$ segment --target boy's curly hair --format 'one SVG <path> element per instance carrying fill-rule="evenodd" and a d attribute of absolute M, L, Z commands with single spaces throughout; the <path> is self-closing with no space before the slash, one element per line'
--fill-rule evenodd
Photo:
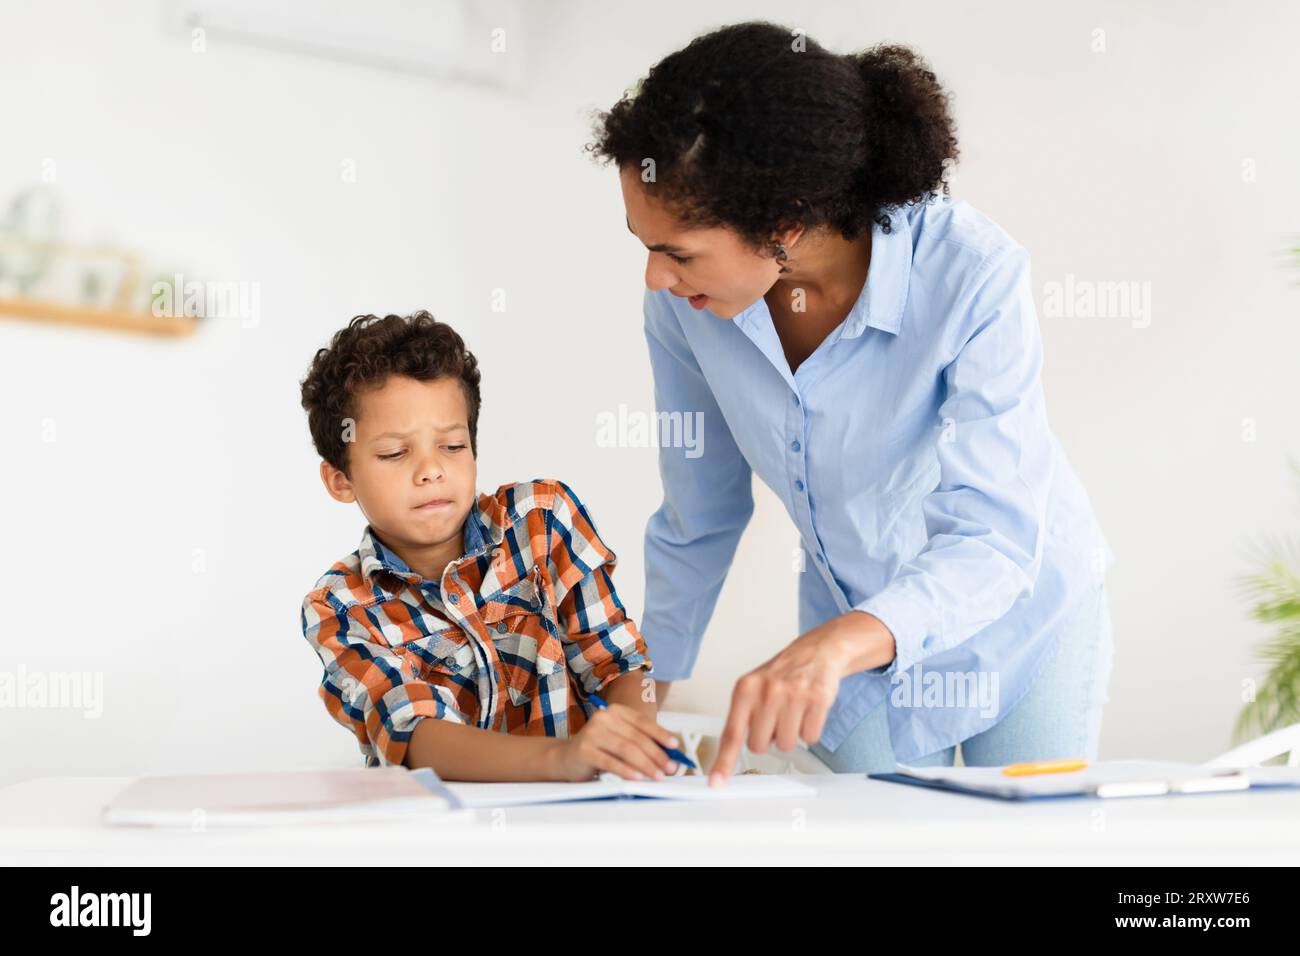
<path fill-rule="evenodd" d="M 380 387 L 390 375 L 404 375 L 423 382 L 446 377 L 459 379 L 467 402 L 471 453 L 477 458 L 476 435 L 480 403 L 480 374 L 475 356 L 467 350 L 461 336 L 450 326 L 435 319 L 425 310 L 408 316 L 388 315 L 381 318 L 373 314 L 356 316 L 333 336 L 329 346 L 318 350 L 301 385 L 301 402 L 308 415 L 309 429 L 317 452 L 329 464 L 349 475 L 348 442 L 344 441 L 344 419 L 356 419 L 359 394 L 367 389 Z"/>
<path fill-rule="evenodd" d="M 757 250 L 771 249 L 773 235 L 795 225 L 833 227 L 851 241 L 878 223 L 886 233 L 891 229 L 886 207 L 932 198 L 940 189 L 947 194 L 946 168 L 957 160 L 958 147 L 947 94 L 920 55 L 905 46 L 879 45 L 859 54 L 833 54 L 796 30 L 757 20 L 728 26 L 696 38 L 652 67 L 647 76 L 608 111 L 596 114 L 595 140 L 585 148 L 599 160 L 643 171 L 645 160 L 654 160 L 653 182 L 642 172 L 642 182 L 688 226 L 730 226 Z"/>

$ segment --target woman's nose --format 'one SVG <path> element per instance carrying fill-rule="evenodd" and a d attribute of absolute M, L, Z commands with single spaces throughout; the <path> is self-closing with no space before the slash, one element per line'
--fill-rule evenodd
<path fill-rule="evenodd" d="M 678 285 L 678 278 L 672 270 L 664 266 L 661 258 L 657 259 L 655 254 L 651 254 L 648 258 L 645 273 L 645 282 L 648 289 L 654 291 Z"/>

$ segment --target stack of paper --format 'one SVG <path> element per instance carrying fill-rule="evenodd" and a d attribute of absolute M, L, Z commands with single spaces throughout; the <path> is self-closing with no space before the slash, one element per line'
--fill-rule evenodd
<path fill-rule="evenodd" d="M 440 821 L 471 819 L 430 769 L 411 771 L 401 767 L 247 773 L 230 773 L 140 777 L 117 795 L 102 813 L 105 824 L 190 828 L 368 822 L 417 815 L 436 815 Z"/>

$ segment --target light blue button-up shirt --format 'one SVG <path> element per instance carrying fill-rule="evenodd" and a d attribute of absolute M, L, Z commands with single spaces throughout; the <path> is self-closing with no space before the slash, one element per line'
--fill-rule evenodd
<path fill-rule="evenodd" d="M 888 666 L 845 676 L 819 742 L 833 752 L 865 715 L 885 702 L 893 749 L 903 762 L 955 744 L 993 725 L 1023 696 L 1060 629 L 1054 626 L 1075 601 L 1100 584 L 1115 557 L 1095 520 L 1089 500 L 1049 425 L 1041 383 L 1042 349 L 1026 251 L 992 221 L 968 205 L 942 196 L 930 202 L 891 209 L 891 232 L 875 226 L 868 280 L 848 316 L 792 374 L 764 298 L 727 321 L 662 290 L 645 293 L 645 323 L 661 431 L 659 462 L 665 497 L 646 530 L 646 609 L 640 624 L 660 680 L 688 679 L 741 535 L 753 511 L 751 476 L 755 473 L 780 498 L 799 532 L 805 560 L 797 562 L 800 632 L 855 608 L 876 615 L 894 634 L 897 657 Z M 694 415 L 702 430 L 690 447 L 672 447 L 674 413 Z M 959 691 L 978 680 L 995 689 L 996 708 Z M 948 695 L 921 698 L 941 672 Z"/>

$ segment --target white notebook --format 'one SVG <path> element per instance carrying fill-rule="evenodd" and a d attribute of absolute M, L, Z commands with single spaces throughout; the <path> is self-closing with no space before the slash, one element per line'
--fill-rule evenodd
<path fill-rule="evenodd" d="M 113 798 L 103 811 L 103 823 L 113 825 L 202 828 L 240 826 L 267 826 L 369 822 L 399 818 L 436 816 L 440 822 L 469 821 L 473 814 L 463 809 L 431 770 L 409 770 L 400 766 L 371 768 L 152 776 L 139 777 Z"/>
<path fill-rule="evenodd" d="M 603 774 L 598 780 L 575 782 L 474 783 L 444 783 L 465 807 L 488 808 L 622 797 L 696 801 L 708 801 L 759 798 L 810 798 L 816 796 L 816 789 L 790 776 L 749 774 L 735 774 L 722 786 L 709 787 L 707 775 L 690 775 L 667 777 L 659 781 L 632 781 L 610 774 Z"/>

